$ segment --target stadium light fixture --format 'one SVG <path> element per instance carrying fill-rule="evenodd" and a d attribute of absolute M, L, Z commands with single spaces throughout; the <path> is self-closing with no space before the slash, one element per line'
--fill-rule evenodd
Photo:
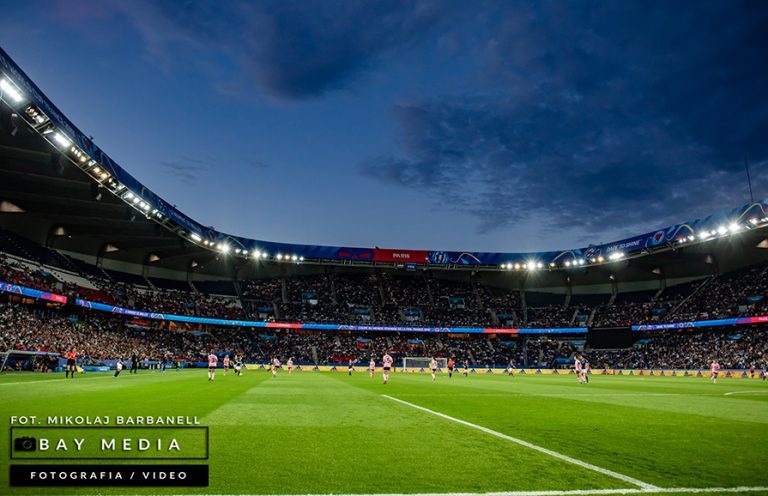
<path fill-rule="evenodd" d="M 252 256 L 257 259 L 259 259 L 261 255 L 260 251 L 256 250 L 255 249 L 252 253 Z"/>
<path fill-rule="evenodd" d="M 229 253 L 230 249 L 230 247 L 228 244 L 224 243 L 220 243 L 218 246 L 219 250 L 223 253 Z"/>
<path fill-rule="evenodd" d="M 295 255 L 292 255 L 291 259 L 293 260 L 291 261 L 296 261 L 298 260 L 298 256 L 294 254 Z"/>
<path fill-rule="evenodd" d="M 737 231 L 741 230 L 741 226 L 739 224 L 735 223 L 734 223 L 729 226 L 729 231 L 732 233 L 739 232 Z"/>
<path fill-rule="evenodd" d="M 299 261 L 303 262 L 305 259 L 305 257 L 304 256 L 300 256 L 299 259 Z"/>
<path fill-rule="evenodd" d="M 692 242 L 695 241 L 696 237 L 693 235 L 689 235 L 688 237 L 688 241 Z"/>
<path fill-rule="evenodd" d="M 7 94 L 13 101 L 17 103 L 21 102 L 23 98 L 22 95 L 7 79 L 3 78 L 4 79 L 0 79 L 0 89 L 2 89 L 3 94 Z"/>
<path fill-rule="evenodd" d="M 556 265 L 556 263 L 554 262 L 550 262 L 549 266 L 554 268 Z"/>
<path fill-rule="evenodd" d="M 57 132 L 53 134 L 53 140 L 59 144 L 60 145 L 66 148 L 71 146 L 71 142 L 67 137 L 62 134 L 58 132 Z"/>
<path fill-rule="evenodd" d="M 565 261 L 565 265 L 566 267 L 570 267 L 571 265 L 571 261 L 569 260 L 567 261 Z"/>
<path fill-rule="evenodd" d="M 523 269 L 528 269 L 528 265 L 527 263 L 523 263 L 522 266 Z"/>
<path fill-rule="evenodd" d="M 514 265 L 514 269 L 516 270 L 520 270 L 521 268 L 521 264 L 519 263 L 515 263 Z"/>
<path fill-rule="evenodd" d="M 579 259 L 578 261 L 578 265 L 584 265 L 585 261 L 584 259 Z"/>
<path fill-rule="evenodd" d="M 276 256 L 277 261 L 278 260 L 282 260 L 282 254 L 278 253 Z"/>
<path fill-rule="evenodd" d="M 600 263 L 604 262 L 605 258 L 602 255 L 597 257 L 597 262 Z"/>
<path fill-rule="evenodd" d="M 190 237 L 194 240 L 193 241 L 197 242 L 199 243 L 202 239 L 199 235 L 195 233 L 191 233 Z"/>
<path fill-rule="evenodd" d="M 749 222 L 754 225 L 758 224 L 759 220 L 756 218 L 751 218 L 750 217 Z"/>
<path fill-rule="evenodd" d="M 728 230 L 729 229 L 725 226 L 720 226 L 717 231 L 719 233 L 717 234 L 723 235 L 727 234 Z"/>

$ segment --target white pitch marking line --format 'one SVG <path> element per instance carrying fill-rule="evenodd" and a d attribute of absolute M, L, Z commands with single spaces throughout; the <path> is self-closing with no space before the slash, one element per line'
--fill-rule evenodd
<path fill-rule="evenodd" d="M 758 390 L 754 391 L 737 391 L 724 393 L 725 396 L 727 396 L 739 394 L 768 394 L 768 390 Z"/>
<path fill-rule="evenodd" d="M 658 487 L 628 476 L 606 469 L 588 463 L 528 442 L 466 421 L 435 411 L 420 406 L 397 398 L 386 395 L 382 395 L 383 397 L 448 420 L 482 431 L 486 433 L 515 443 L 587 469 L 615 478 L 644 489 L 659 489 Z"/>
<path fill-rule="evenodd" d="M 731 493 L 741 493 L 763 491 L 768 491 L 768 486 L 760 487 L 680 488 L 659 488 L 635 489 L 631 488 L 625 489 L 598 489 L 576 490 L 550 490 L 528 491 L 492 492 L 484 493 L 424 493 L 402 494 L 346 494 L 288 495 L 239 494 L 177 494 L 168 496 L 578 496 L 601 495 L 644 494 L 664 493 L 671 494 L 720 492 Z M 125 495 L 129 496 L 145 496 L 143 495 Z"/>

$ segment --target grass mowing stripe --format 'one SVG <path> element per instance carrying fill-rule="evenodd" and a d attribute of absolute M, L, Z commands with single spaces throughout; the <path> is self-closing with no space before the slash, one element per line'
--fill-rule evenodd
<path fill-rule="evenodd" d="M 504 439 L 564 461 L 615 478 L 644 489 L 654 490 L 659 488 L 658 487 L 628 476 L 609 470 L 588 463 L 528 442 L 463 420 L 452 417 L 388 395 L 381 395 L 385 398 L 431 414 L 446 419 L 481 431 L 494 436 Z"/>
<path fill-rule="evenodd" d="M 737 493 L 760 492 L 768 491 L 768 486 L 748 487 L 740 486 L 738 487 L 694 488 L 657 488 L 635 489 L 573 490 L 513 491 L 507 492 L 467 493 L 417 493 L 399 494 L 395 493 L 377 494 L 336 494 L 332 496 L 578 496 L 636 494 L 650 495 L 655 494 L 689 494 L 712 493 Z M 255 494 L 251 495 L 235 494 L 176 494 L 171 496 L 330 496 L 325 494 L 311 495 L 263 495 Z M 143 495 L 123 495 L 127 496 L 145 496 Z"/>
<path fill-rule="evenodd" d="M 63 378 L 28 381 L 21 381 L 4 383 L 0 383 L 0 387 L 1 386 L 28 385 L 35 384 L 51 382 L 68 381 L 72 380 L 87 381 L 99 379 L 114 378 L 111 374 L 109 376 L 95 377 L 72 379 Z"/>

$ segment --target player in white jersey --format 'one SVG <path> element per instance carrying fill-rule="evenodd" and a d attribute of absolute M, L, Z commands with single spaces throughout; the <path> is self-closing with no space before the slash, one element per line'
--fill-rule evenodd
<path fill-rule="evenodd" d="M 237 376 L 241 376 L 242 364 L 240 355 L 236 355 L 234 361 L 234 369 L 235 373 Z"/>
<path fill-rule="evenodd" d="M 368 371 L 369 369 L 370 378 L 373 379 L 375 375 L 375 370 L 376 366 L 375 361 L 372 357 L 369 363 L 369 366 Z"/>
<path fill-rule="evenodd" d="M 720 364 L 716 361 L 718 360 L 713 360 L 711 363 L 711 375 L 710 379 L 713 383 L 717 383 L 717 379 L 720 369 Z"/>
<path fill-rule="evenodd" d="M 230 364 L 230 360 L 229 355 L 226 355 L 223 360 L 223 375 L 226 376 L 228 369 L 229 371 Z"/>
<path fill-rule="evenodd" d="M 434 357 L 433 356 L 430 363 L 431 375 L 433 383 L 436 380 L 436 376 L 438 368 L 438 363 Z"/>
<path fill-rule="evenodd" d="M 287 367 L 287 372 L 289 377 L 292 373 L 292 371 L 294 363 L 291 356 L 288 360 L 286 363 Z"/>
<path fill-rule="evenodd" d="M 586 357 L 582 356 L 583 364 L 583 375 L 584 381 L 587 385 L 589 383 L 590 365 L 589 361 Z"/>
<path fill-rule="evenodd" d="M 386 352 L 382 359 L 383 365 L 383 383 L 386 384 L 388 383 L 389 374 L 393 363 L 393 358 Z"/>
<path fill-rule="evenodd" d="M 506 370 L 507 374 L 511 377 L 514 377 L 514 362 L 510 359 Z"/>
<path fill-rule="evenodd" d="M 214 381 L 215 377 L 215 372 L 217 365 L 218 361 L 218 357 L 212 352 L 208 356 L 208 381 Z"/>
<path fill-rule="evenodd" d="M 281 364 L 280 360 L 276 357 L 274 357 L 272 361 L 271 368 L 273 378 L 275 378 L 277 374 L 277 370 L 280 368 Z"/>
<path fill-rule="evenodd" d="M 574 357 L 574 369 L 578 379 L 578 383 L 581 384 L 583 383 L 582 363 L 578 355 L 577 355 L 575 356 Z"/>

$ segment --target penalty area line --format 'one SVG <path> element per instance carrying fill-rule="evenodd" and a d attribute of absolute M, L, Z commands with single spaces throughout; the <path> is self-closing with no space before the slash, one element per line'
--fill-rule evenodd
<path fill-rule="evenodd" d="M 469 427 L 476 429 L 491 435 L 517 444 L 561 460 L 623 481 L 643 489 L 658 490 L 658 487 L 620 473 L 612 471 L 554 451 L 485 427 L 453 417 L 394 397 L 387 395 L 382 395 L 382 397 L 454 422 Z"/>

